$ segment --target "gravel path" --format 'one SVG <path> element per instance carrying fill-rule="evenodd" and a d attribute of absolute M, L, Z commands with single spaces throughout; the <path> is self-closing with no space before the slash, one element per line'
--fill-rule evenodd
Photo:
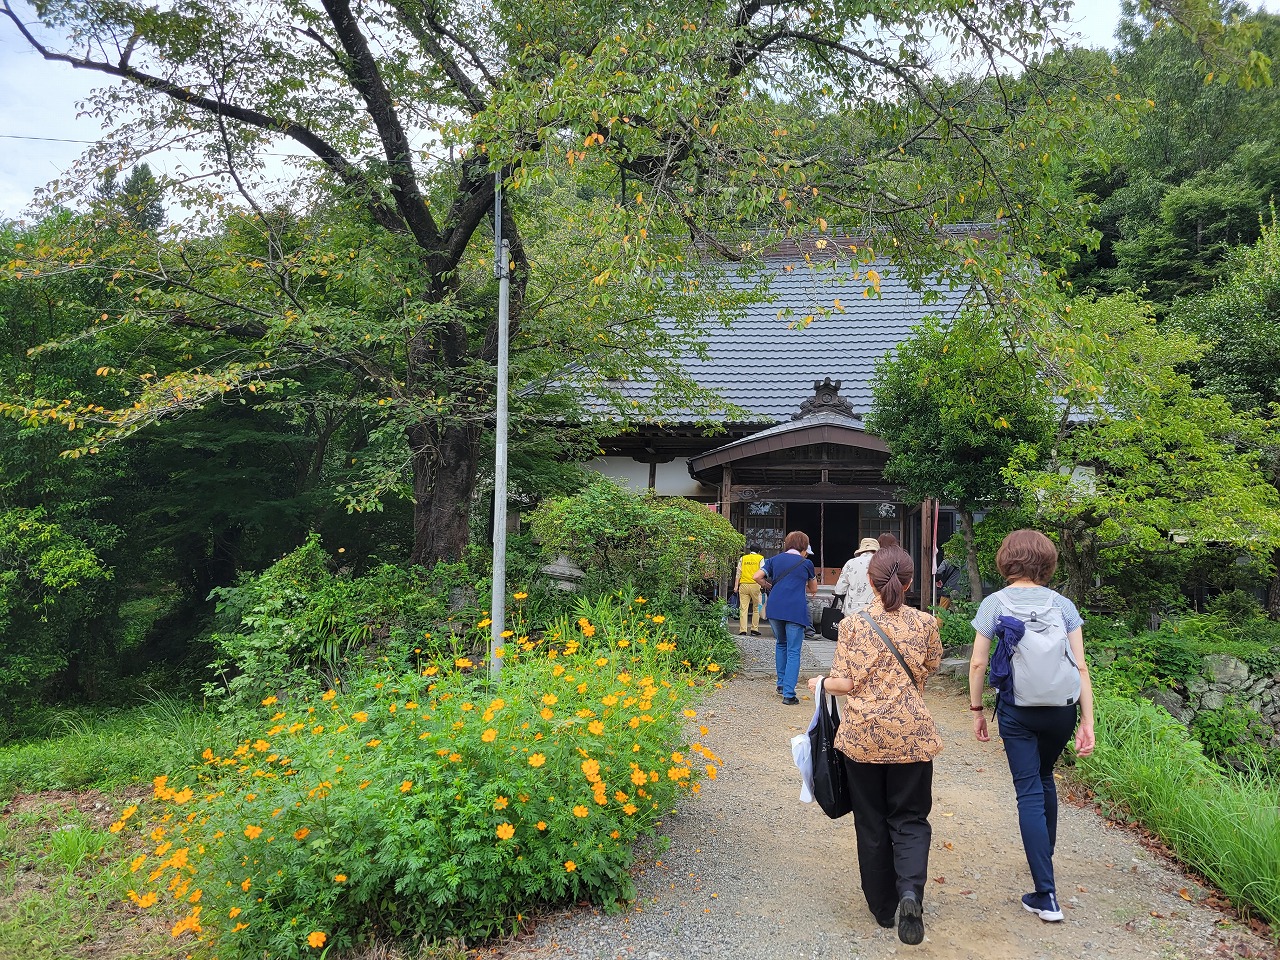
<path fill-rule="evenodd" d="M 768 637 L 738 639 L 744 654 L 743 671 L 704 702 L 698 721 L 711 729 L 705 743 L 726 761 L 718 778 L 687 799 L 661 826 L 671 845 L 665 852 L 641 857 L 634 868 L 640 897 L 625 912 L 612 916 L 587 907 L 546 916 L 521 938 L 486 953 L 509 960 L 581 960 L 717 958 L 760 960 L 825 957 L 871 960 L 902 955 L 990 960 L 1049 960 L 1053 958 L 1119 958 L 1278 957 L 1275 947 L 1199 901 L 1207 894 L 1162 858 L 1145 850 L 1128 831 L 1114 828 L 1090 808 L 1062 804 L 1055 865 L 1066 921 L 1045 924 L 1023 910 L 1018 897 L 1029 889 L 1029 877 L 1019 838 L 1012 786 L 998 739 L 983 745 L 972 739 L 966 694 L 951 683 L 932 681 L 928 699 L 947 746 L 936 762 L 930 878 L 925 905 L 926 940 L 911 948 L 875 924 L 860 893 L 852 819 L 828 820 L 815 804 L 801 804 L 788 740 L 807 726 L 814 705 L 806 692 L 799 707 L 783 707 L 774 690 L 773 641 Z M 801 678 L 823 671 L 834 644 L 807 642 Z"/>

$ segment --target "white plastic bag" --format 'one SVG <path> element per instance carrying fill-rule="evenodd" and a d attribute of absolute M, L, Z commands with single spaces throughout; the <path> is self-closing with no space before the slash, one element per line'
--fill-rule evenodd
<path fill-rule="evenodd" d="M 807 803 L 814 802 L 811 743 L 808 731 L 812 730 L 817 721 L 818 711 L 817 705 L 822 702 L 822 677 L 819 677 L 815 698 L 815 712 L 806 732 L 794 736 L 791 740 L 793 759 L 801 777 L 800 801 Z"/>

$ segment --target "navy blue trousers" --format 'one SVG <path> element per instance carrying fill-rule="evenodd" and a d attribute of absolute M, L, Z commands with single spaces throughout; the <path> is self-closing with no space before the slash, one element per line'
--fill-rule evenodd
<path fill-rule="evenodd" d="M 1001 701 L 998 711 L 999 729 L 1016 792 L 1020 833 L 1036 892 L 1056 892 L 1052 860 L 1057 835 L 1058 803 L 1053 768 L 1076 726 L 1077 706 L 1019 707 Z"/>

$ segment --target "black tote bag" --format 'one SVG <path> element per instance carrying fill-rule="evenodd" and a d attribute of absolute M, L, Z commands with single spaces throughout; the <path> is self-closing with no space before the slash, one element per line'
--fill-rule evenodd
<path fill-rule="evenodd" d="M 813 770 L 813 794 L 819 805 L 829 818 L 837 819 L 852 811 L 842 756 L 833 744 L 840 724 L 835 696 L 826 697 L 821 683 L 816 692 L 818 704 L 814 725 L 809 732 Z"/>
<path fill-rule="evenodd" d="M 843 597 L 833 595 L 831 603 L 822 609 L 819 632 L 826 640 L 833 641 L 838 640 L 840 623 L 844 616 L 842 606 Z"/>

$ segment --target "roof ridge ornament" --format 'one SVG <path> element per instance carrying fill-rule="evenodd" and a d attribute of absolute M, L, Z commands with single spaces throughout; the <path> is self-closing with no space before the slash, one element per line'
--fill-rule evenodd
<path fill-rule="evenodd" d="M 814 381 L 815 396 L 801 403 L 799 413 L 792 415 L 792 420 L 800 420 L 819 413 L 828 412 L 839 413 L 859 420 L 863 419 L 862 415 L 855 412 L 850 402 L 839 394 L 842 381 L 832 380 L 829 376 L 821 381 Z"/>

